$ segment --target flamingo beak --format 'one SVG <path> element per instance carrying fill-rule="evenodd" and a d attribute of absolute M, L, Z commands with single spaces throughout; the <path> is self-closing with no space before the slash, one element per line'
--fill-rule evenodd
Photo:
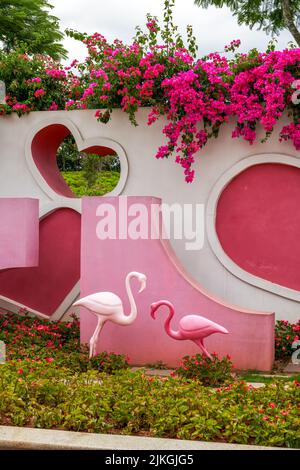
<path fill-rule="evenodd" d="M 140 279 L 141 283 L 141 288 L 140 286 L 139 293 L 140 293 L 144 290 L 146 286 L 146 282 L 147 278 L 145 277 L 144 277 Z"/>
<path fill-rule="evenodd" d="M 156 303 L 152 303 L 150 309 L 150 314 L 153 319 L 157 318 L 156 317 L 155 315 L 157 308 L 157 307 Z"/>
<path fill-rule="evenodd" d="M 226 328 L 221 326 L 222 325 L 219 325 L 219 329 L 218 332 L 224 334 L 228 334 L 229 332 Z"/>

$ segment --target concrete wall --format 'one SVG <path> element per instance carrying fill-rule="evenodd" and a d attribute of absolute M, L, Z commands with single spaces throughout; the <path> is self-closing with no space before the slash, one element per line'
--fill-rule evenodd
<path fill-rule="evenodd" d="M 40 201 L 40 215 L 44 216 L 58 207 L 68 207 L 80 212 L 80 200 L 64 196 L 62 191 L 59 195 L 49 184 L 38 169 L 36 159 L 32 154 L 32 140 L 41 129 L 50 125 L 59 124 L 68 128 L 75 138 L 80 149 L 88 148 L 97 145 L 112 148 L 121 156 L 122 174 L 120 183 L 114 194 L 135 195 L 142 196 L 147 195 L 159 197 L 165 203 L 204 203 L 206 208 L 207 221 L 204 249 L 197 251 L 185 251 L 185 240 L 170 240 L 178 257 L 190 275 L 196 279 L 207 291 L 231 304 L 235 304 L 242 308 L 267 311 L 275 311 L 276 317 L 296 321 L 299 317 L 299 303 L 300 297 L 298 291 L 252 278 L 248 273 L 234 265 L 227 259 L 214 236 L 214 212 L 218 197 L 222 190 L 235 175 L 250 165 L 266 162 L 274 162 L 299 166 L 298 153 L 290 143 L 278 143 L 278 129 L 266 143 L 250 146 L 246 142 L 231 139 L 232 126 L 229 124 L 221 130 L 219 138 L 208 143 L 196 163 L 196 178 L 192 184 L 185 184 L 182 169 L 171 160 L 156 160 L 154 156 L 159 145 L 165 143 L 162 131 L 164 119 L 150 127 L 146 125 L 147 110 L 141 110 L 138 115 L 139 127 L 135 128 L 129 122 L 127 116 L 119 110 L 114 111 L 112 121 L 106 125 L 100 124 L 94 119 L 94 110 L 63 112 L 35 112 L 20 119 L 15 115 L 0 118 L 0 197 L 37 197 Z M 45 136 L 42 146 L 50 148 L 50 155 L 55 151 Z M 69 301 L 79 292 L 74 289 Z M 66 302 L 60 310 L 60 313 L 68 307 Z"/>

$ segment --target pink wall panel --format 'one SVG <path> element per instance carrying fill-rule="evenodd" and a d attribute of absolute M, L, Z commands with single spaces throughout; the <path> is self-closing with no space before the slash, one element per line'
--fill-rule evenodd
<path fill-rule="evenodd" d="M 25 198 L 0 198 L 0 269 L 20 267 L 35 266 L 38 264 L 39 218 L 39 203 L 37 199 Z"/>
<path fill-rule="evenodd" d="M 81 268 L 81 297 L 100 291 L 111 291 L 120 296 L 123 301 L 125 313 L 130 310 L 124 283 L 126 274 L 131 271 L 140 271 L 148 277 L 146 290 L 140 294 L 137 293 L 138 283 L 132 285 L 138 308 L 138 317 L 131 326 L 120 326 L 107 322 L 101 333 L 97 351 L 105 350 L 128 354 L 133 364 L 144 364 L 160 360 L 171 366 L 176 365 L 185 354 L 196 354 L 199 350 L 191 341 L 177 341 L 167 336 L 163 326 L 167 312 L 160 311 L 155 321 L 150 316 L 150 303 L 162 299 L 168 299 L 174 304 L 176 313 L 172 321 L 172 327 L 176 330 L 180 317 L 193 313 L 202 315 L 224 326 L 229 331 L 229 335 L 213 335 L 205 341 L 210 352 L 215 351 L 221 355 L 230 354 L 236 366 L 242 369 L 254 369 L 269 370 L 272 366 L 274 350 L 274 315 L 270 313 L 244 311 L 229 305 L 203 291 L 195 281 L 191 281 L 184 272 L 167 241 L 146 239 L 130 240 L 114 239 L 99 240 L 96 234 L 96 225 L 100 219 L 96 215 L 96 209 L 102 202 L 114 205 L 118 218 L 118 198 L 93 198 L 83 198 Z M 81 313 L 81 342 L 88 342 L 95 328 L 97 318 L 83 307 Z M 127 198 L 128 205 L 142 202 L 150 210 L 150 203 L 159 203 L 158 199 L 147 197 L 132 197 Z"/>
<path fill-rule="evenodd" d="M 217 206 L 216 228 L 221 245 L 229 257 L 239 266 L 250 273 L 259 277 L 292 289 L 300 290 L 300 271 L 299 267 L 300 255 L 300 169 L 289 165 L 268 163 L 253 166 L 245 170 L 233 179 L 222 193 Z"/>
<path fill-rule="evenodd" d="M 80 215 L 75 211 L 67 208 L 63 208 L 51 213 L 40 221 L 39 246 L 39 263 L 38 267 L 19 269 L 13 269 L 0 272 L 0 294 L 44 314 L 51 316 L 80 278 Z"/>

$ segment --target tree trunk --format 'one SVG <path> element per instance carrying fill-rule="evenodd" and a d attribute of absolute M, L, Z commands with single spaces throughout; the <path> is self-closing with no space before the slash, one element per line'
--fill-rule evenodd
<path fill-rule="evenodd" d="M 288 0 L 282 0 L 282 6 L 284 22 L 286 27 L 290 32 L 294 38 L 298 46 L 300 47 L 300 32 L 297 28 L 295 23 L 293 17 L 290 7 L 290 1 Z"/>

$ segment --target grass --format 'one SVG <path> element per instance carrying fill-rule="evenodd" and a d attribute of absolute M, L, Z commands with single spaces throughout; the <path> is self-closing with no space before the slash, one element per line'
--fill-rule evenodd
<path fill-rule="evenodd" d="M 95 184 L 90 188 L 88 188 L 87 183 L 83 175 L 83 171 L 68 171 L 64 172 L 62 171 L 61 173 L 66 182 L 75 195 L 79 197 L 86 196 L 102 196 L 110 192 L 114 189 L 118 182 L 120 177 L 120 173 L 113 171 L 103 171 L 99 172 L 99 175 Z"/>

